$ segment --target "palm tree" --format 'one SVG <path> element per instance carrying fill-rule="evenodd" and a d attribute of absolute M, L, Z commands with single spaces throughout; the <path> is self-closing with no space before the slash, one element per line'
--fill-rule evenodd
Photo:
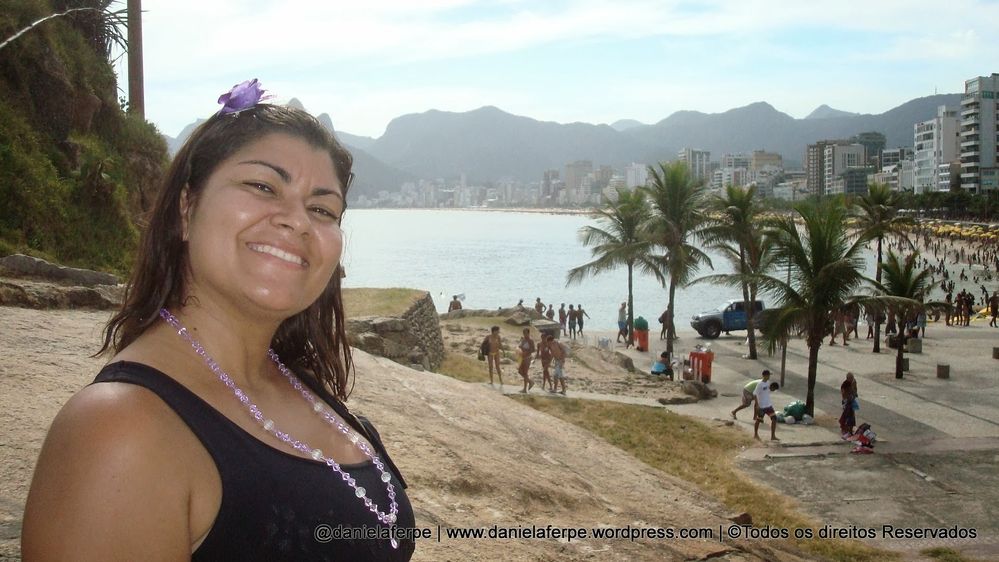
<path fill-rule="evenodd" d="M 899 208 L 899 194 L 891 190 L 886 184 L 869 184 L 868 193 L 857 200 L 855 210 L 853 214 L 855 228 L 865 233 L 867 238 L 877 240 L 877 255 L 875 281 L 881 283 L 882 269 L 882 249 L 885 236 L 892 234 L 903 234 L 913 223 L 912 219 L 898 214 Z M 880 318 L 876 318 L 875 322 L 873 352 L 880 353 Z"/>
<path fill-rule="evenodd" d="M 644 193 L 638 190 L 631 191 L 623 188 L 617 188 L 615 202 L 604 196 L 603 207 L 595 211 L 599 226 L 587 225 L 580 229 L 579 238 L 584 245 L 593 246 L 591 253 L 595 260 L 572 269 L 568 272 L 566 285 L 582 282 L 586 277 L 607 271 L 614 270 L 623 265 L 627 268 L 628 318 L 628 344 L 633 345 L 634 300 L 633 295 L 633 273 L 636 266 L 643 272 L 653 274 L 662 284 L 666 282 L 660 266 L 653 254 L 654 245 L 648 237 L 646 231 L 652 212 Z"/>
<path fill-rule="evenodd" d="M 901 261 L 893 251 L 889 251 L 887 260 L 883 268 L 884 278 L 883 282 L 878 282 L 876 286 L 882 294 L 888 297 L 895 297 L 891 302 L 889 313 L 898 315 L 899 319 L 900 334 L 896 358 L 895 378 L 899 379 L 903 378 L 902 364 L 907 333 L 904 327 L 905 321 L 912 314 L 924 311 L 929 307 L 939 303 L 922 303 L 932 288 L 929 270 L 917 270 L 918 253 L 914 252 L 908 255 Z"/>
<path fill-rule="evenodd" d="M 707 223 L 707 217 L 704 211 L 707 205 L 707 195 L 703 185 L 694 182 L 685 162 L 659 163 L 658 169 L 652 166 L 648 167 L 650 185 L 644 189 L 652 201 L 653 215 L 650 232 L 657 245 L 666 251 L 661 258 L 669 279 L 668 302 L 666 314 L 667 338 L 667 352 L 672 355 L 675 336 L 674 309 L 676 288 L 688 285 L 702 264 L 712 267 L 710 257 L 692 243 L 702 237 L 702 232 Z"/>
<path fill-rule="evenodd" d="M 19 37 L 43 23 L 50 20 L 71 15 L 83 15 L 76 22 L 77 27 L 98 53 L 111 63 L 111 57 L 112 43 L 126 52 L 128 48 L 126 37 L 122 30 L 127 28 L 127 22 L 125 10 L 112 11 L 111 6 L 116 0 L 88 0 L 80 2 L 62 2 L 62 4 L 76 4 L 63 6 L 61 11 L 37 20 L 20 30 L 0 43 L 1 50 Z M 93 4 L 82 6 L 78 4 Z"/>
<path fill-rule="evenodd" d="M 769 275 L 757 275 L 760 286 L 774 297 L 776 306 L 770 312 L 764 334 L 770 350 L 774 351 L 785 336 L 803 333 L 809 350 L 807 380 L 806 411 L 814 416 L 814 394 L 819 350 L 829 329 L 829 312 L 852 300 L 855 292 L 866 280 L 863 274 L 864 265 L 863 254 L 865 245 L 870 239 L 863 235 L 852 238 L 846 227 L 847 210 L 837 199 L 826 199 L 816 204 L 797 206 L 795 210 L 802 223 L 800 229 L 793 216 L 776 218 L 766 234 L 773 244 L 775 262 L 789 265 L 791 281 Z"/>
<path fill-rule="evenodd" d="M 760 222 L 761 208 L 757 203 L 755 186 L 745 188 L 728 185 L 723 196 L 717 196 L 711 200 L 711 208 L 717 215 L 704 230 L 704 240 L 706 245 L 718 250 L 732 261 L 735 267 L 735 276 L 724 276 L 737 281 L 741 287 L 746 315 L 749 348 L 748 359 L 757 359 L 757 351 L 754 320 L 755 312 L 754 304 L 758 286 L 752 279 L 751 274 L 760 272 L 753 267 L 760 264 L 764 247 Z"/>

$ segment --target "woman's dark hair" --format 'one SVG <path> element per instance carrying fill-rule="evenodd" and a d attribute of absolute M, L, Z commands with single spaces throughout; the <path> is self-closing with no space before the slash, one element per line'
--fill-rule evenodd
<path fill-rule="evenodd" d="M 103 345 L 97 355 L 120 351 L 133 342 L 158 320 L 160 308 L 180 308 L 183 303 L 189 260 L 186 242 L 182 239 L 181 196 L 186 187 L 190 206 L 194 208 L 207 181 L 218 165 L 247 145 L 270 133 L 282 133 L 301 138 L 312 146 L 329 152 L 345 201 L 352 176 L 352 156 L 323 125 L 305 111 L 267 104 L 260 104 L 235 114 L 217 114 L 196 129 L 173 159 L 161 187 L 141 240 L 139 249 L 121 309 L 104 328 Z M 285 320 L 279 327 L 271 343 L 282 360 L 297 372 L 312 376 L 341 400 L 347 397 L 347 378 L 352 366 L 350 349 L 346 342 L 345 323 L 341 290 L 341 271 L 338 265 L 319 298 L 303 311 Z"/>

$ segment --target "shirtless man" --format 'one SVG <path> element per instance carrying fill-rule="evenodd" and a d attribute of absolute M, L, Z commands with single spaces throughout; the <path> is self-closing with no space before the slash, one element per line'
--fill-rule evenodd
<path fill-rule="evenodd" d="M 588 314 L 584 310 L 581 304 L 577 305 L 576 313 L 578 328 L 578 334 L 583 335 L 584 317 L 590 318 Z"/>
<path fill-rule="evenodd" d="M 493 385 L 493 372 L 494 364 L 501 388 L 503 386 L 502 375 L 500 367 L 500 352 L 503 344 L 500 335 L 500 326 L 492 326 L 490 335 L 487 337 L 489 341 L 487 361 L 488 360 L 490 379 L 490 384 Z"/>
<path fill-rule="evenodd" d="M 563 336 L 567 335 L 566 326 L 567 328 L 567 313 L 565 307 L 565 303 L 562 303 L 558 312 L 559 317 L 559 321 L 561 328 Z"/>
<path fill-rule="evenodd" d="M 560 342 L 551 342 L 555 345 L 552 347 L 554 363 L 554 384 L 553 388 L 556 388 L 560 382 L 562 390 L 558 392 L 564 395 L 566 394 L 566 383 L 565 385 L 566 376 L 564 371 L 567 354 L 565 345 Z"/>
<path fill-rule="evenodd" d="M 523 336 L 518 346 L 521 355 L 518 370 L 523 379 L 523 388 L 520 393 L 527 393 L 534 385 L 529 376 L 529 369 L 531 364 L 532 356 L 536 352 L 536 347 L 534 342 L 530 335 L 530 328 L 523 328 Z"/>
<path fill-rule="evenodd" d="M 548 334 L 542 337 L 541 343 L 537 346 L 536 359 L 540 359 L 542 367 L 543 380 L 542 381 L 542 388 L 551 392 L 555 392 L 555 386 L 550 374 L 550 368 L 554 355 L 553 347 L 557 346 L 554 340 L 554 336 Z"/>
<path fill-rule="evenodd" d="M 534 308 L 539 314 L 543 314 L 545 310 L 545 306 L 541 301 L 540 297 L 536 297 L 536 304 L 535 302 Z"/>
<path fill-rule="evenodd" d="M 462 310 L 462 305 L 457 295 L 454 295 L 452 300 L 449 304 L 448 311 L 449 312 L 456 310 Z"/>

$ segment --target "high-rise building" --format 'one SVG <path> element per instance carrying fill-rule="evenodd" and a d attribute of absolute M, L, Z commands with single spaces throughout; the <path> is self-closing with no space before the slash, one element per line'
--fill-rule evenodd
<path fill-rule="evenodd" d="M 880 167 L 879 158 L 886 145 L 886 136 L 882 133 L 873 131 L 871 132 L 862 132 L 850 139 L 851 143 L 862 144 L 865 148 L 866 160 L 865 165 Z"/>
<path fill-rule="evenodd" d="M 915 193 L 922 193 L 936 190 L 939 182 L 938 169 L 940 165 L 959 159 L 959 119 L 956 110 L 949 109 L 945 106 L 939 106 L 935 118 L 914 125 L 914 187 Z"/>
<path fill-rule="evenodd" d="M 897 147 L 899 148 L 887 149 L 882 150 L 881 156 L 881 160 L 879 168 L 883 169 L 888 167 L 897 165 L 902 160 L 913 160 L 913 149 L 910 147 Z"/>
<path fill-rule="evenodd" d="M 540 189 L 540 198 L 545 199 L 552 198 L 557 195 L 555 187 L 559 182 L 559 170 L 553 169 L 544 171 Z"/>
<path fill-rule="evenodd" d="M 588 160 L 581 160 L 566 164 L 565 185 L 566 190 L 572 193 L 578 192 L 586 176 L 592 173 L 593 170 L 592 161 Z"/>
<path fill-rule="evenodd" d="M 965 93 L 961 103 L 960 134 L 961 188 L 977 193 L 999 190 L 999 172 L 997 172 L 997 142 L 999 134 L 997 127 L 997 103 L 999 103 L 999 74 L 994 73 L 990 76 L 973 78 L 965 82 Z"/>
<path fill-rule="evenodd" d="M 703 182 L 709 179 L 708 175 L 710 158 L 710 151 L 688 148 L 684 148 L 678 152 L 679 160 L 686 163 L 695 182 Z"/>
<path fill-rule="evenodd" d="M 783 169 L 782 154 L 768 152 L 761 150 L 754 150 L 752 154 L 749 168 L 751 172 L 758 172 L 768 167 L 778 169 Z"/>
<path fill-rule="evenodd" d="M 823 189 L 822 194 L 831 193 L 830 187 L 833 181 L 849 170 L 859 168 L 864 168 L 866 163 L 866 148 L 862 145 L 842 141 L 838 143 L 829 144 L 824 147 L 823 163 L 824 167 Z M 851 193 L 844 189 L 843 193 Z"/>
<path fill-rule="evenodd" d="M 814 195 L 821 195 L 825 193 L 826 181 L 826 164 L 825 159 L 827 147 L 839 144 L 845 145 L 850 143 L 844 140 L 823 140 L 815 143 L 807 145 L 804 159 L 806 176 L 806 185 L 809 192 Z"/>
<path fill-rule="evenodd" d="M 625 169 L 626 187 L 631 188 L 644 186 L 647 184 L 648 176 L 648 169 L 645 164 L 635 163 L 630 163 Z"/>
<path fill-rule="evenodd" d="M 720 163 L 720 168 L 734 168 L 732 169 L 740 168 L 748 170 L 750 167 L 751 159 L 752 158 L 741 153 L 735 154 L 726 154 L 722 156 Z"/>

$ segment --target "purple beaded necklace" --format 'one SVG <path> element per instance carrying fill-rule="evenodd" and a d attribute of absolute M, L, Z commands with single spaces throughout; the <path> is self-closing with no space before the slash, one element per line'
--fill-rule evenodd
<path fill-rule="evenodd" d="M 163 307 L 159 312 L 163 320 L 176 329 L 179 336 L 190 344 L 196 353 L 203 358 L 209 368 L 225 386 L 229 388 L 255 421 L 282 442 L 318 461 L 322 461 L 341 477 L 354 491 L 357 498 L 363 501 L 368 510 L 375 514 L 379 522 L 392 528 L 397 521 L 398 507 L 394 486 L 391 482 L 391 475 L 381 460 L 361 438 L 359 434 L 343 422 L 305 387 L 301 382 L 281 361 L 273 349 L 268 349 L 268 355 L 291 384 L 312 407 L 313 411 L 328 423 L 337 429 L 371 460 L 380 473 L 380 479 L 385 484 L 390 505 L 388 513 L 380 511 L 377 504 L 367 497 L 365 488 L 357 485 L 355 479 L 333 459 L 325 456 L 320 449 L 311 447 L 306 443 L 296 439 L 276 428 L 273 420 L 267 418 L 242 390 L 236 385 L 232 379 L 191 335 L 178 319 Z M 390 541 L 392 548 L 398 548 L 398 540 L 393 536 Z"/>

